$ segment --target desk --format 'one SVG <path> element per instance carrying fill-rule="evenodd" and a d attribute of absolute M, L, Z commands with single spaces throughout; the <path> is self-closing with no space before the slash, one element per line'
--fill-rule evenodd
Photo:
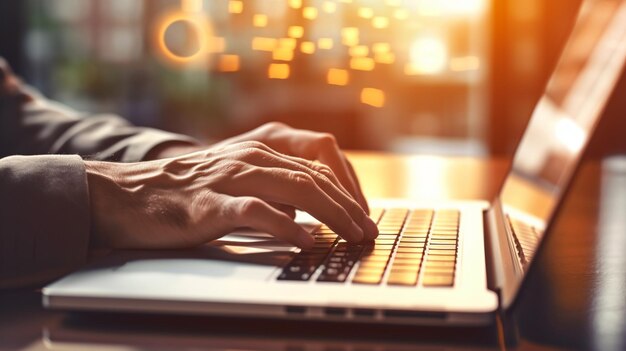
<path fill-rule="evenodd" d="M 0 349 L 57 350 L 81 350 L 95 348 L 99 350 L 160 349 L 335 350 L 503 349 L 498 326 L 476 329 L 445 329 L 306 323 L 195 317 L 123 316 L 76 316 L 42 310 L 38 291 L 8 291 L 0 294 Z M 600 205 L 601 166 L 596 160 L 584 164 L 544 251 L 545 255 L 539 257 L 539 267 L 531 274 L 526 288 L 513 313 L 514 328 L 519 336 L 519 343 L 512 348 L 522 350 L 537 350 L 567 348 L 624 349 L 626 342 L 626 264 L 622 264 L 626 239 L 619 240 L 619 231 L 626 227 L 604 226 L 600 223 L 607 208 Z M 413 156 L 396 156 L 368 153 L 349 153 L 369 197 L 396 197 L 406 194 L 412 198 L 440 200 L 448 198 L 489 199 L 495 195 L 508 165 L 502 160 Z M 607 232 L 599 235 L 601 229 Z"/>

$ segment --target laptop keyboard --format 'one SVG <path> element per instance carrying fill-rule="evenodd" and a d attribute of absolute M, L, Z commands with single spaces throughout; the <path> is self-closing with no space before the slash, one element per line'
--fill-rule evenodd
<path fill-rule="evenodd" d="M 513 235 L 518 255 L 521 262 L 524 266 L 529 263 L 534 255 L 542 233 L 536 228 L 519 220 L 514 219 L 509 216 L 507 216 Z"/>
<path fill-rule="evenodd" d="M 315 233 L 315 244 L 312 249 L 300 251 L 283 269 L 277 279 L 281 281 L 314 281 L 329 283 L 347 283 L 373 285 L 385 284 L 403 286 L 451 287 L 454 283 L 457 256 L 460 215 L 458 210 L 435 210 L 423 209 L 413 210 L 394 208 L 390 209 L 373 209 L 370 216 L 377 222 L 380 234 L 374 242 L 363 244 L 349 244 L 326 226 L 321 226 Z"/>

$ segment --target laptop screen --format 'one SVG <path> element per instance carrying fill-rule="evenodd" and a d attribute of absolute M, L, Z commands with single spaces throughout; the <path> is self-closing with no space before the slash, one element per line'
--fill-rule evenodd
<path fill-rule="evenodd" d="M 504 211 L 514 230 L 519 226 L 528 237 L 519 239 L 517 243 L 527 249 L 526 262 L 528 262 L 540 240 L 546 225 L 553 215 L 556 207 L 571 179 L 592 132 L 622 71 L 626 55 L 626 0 L 588 0 L 582 5 L 577 22 L 544 94 L 535 109 L 528 126 L 515 154 L 512 167 L 499 196 Z"/>

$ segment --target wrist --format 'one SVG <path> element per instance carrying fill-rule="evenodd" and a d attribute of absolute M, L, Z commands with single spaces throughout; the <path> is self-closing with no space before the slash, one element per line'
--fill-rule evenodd
<path fill-rule="evenodd" d="M 91 244 L 92 248 L 97 248 L 110 247 L 114 246 L 112 238 L 107 234 L 116 231 L 111 226 L 115 222 L 114 218 L 119 210 L 115 208 L 116 205 L 114 199 L 120 195 L 120 186 L 116 184 L 115 179 L 120 178 L 116 175 L 115 164 L 110 162 L 92 161 L 85 161 L 85 165 L 89 194 L 91 225 Z M 121 202 L 117 201 L 119 206 Z"/>

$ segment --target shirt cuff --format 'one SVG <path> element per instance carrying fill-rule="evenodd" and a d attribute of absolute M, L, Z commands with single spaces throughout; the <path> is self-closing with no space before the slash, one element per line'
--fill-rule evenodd
<path fill-rule="evenodd" d="M 85 167 L 81 157 L 73 155 L 46 155 L 44 156 L 12 156 L 0 159 L 0 258 L 0 287 L 12 287 L 42 283 L 75 269 L 85 262 L 88 254 L 90 232 L 89 197 Z"/>

